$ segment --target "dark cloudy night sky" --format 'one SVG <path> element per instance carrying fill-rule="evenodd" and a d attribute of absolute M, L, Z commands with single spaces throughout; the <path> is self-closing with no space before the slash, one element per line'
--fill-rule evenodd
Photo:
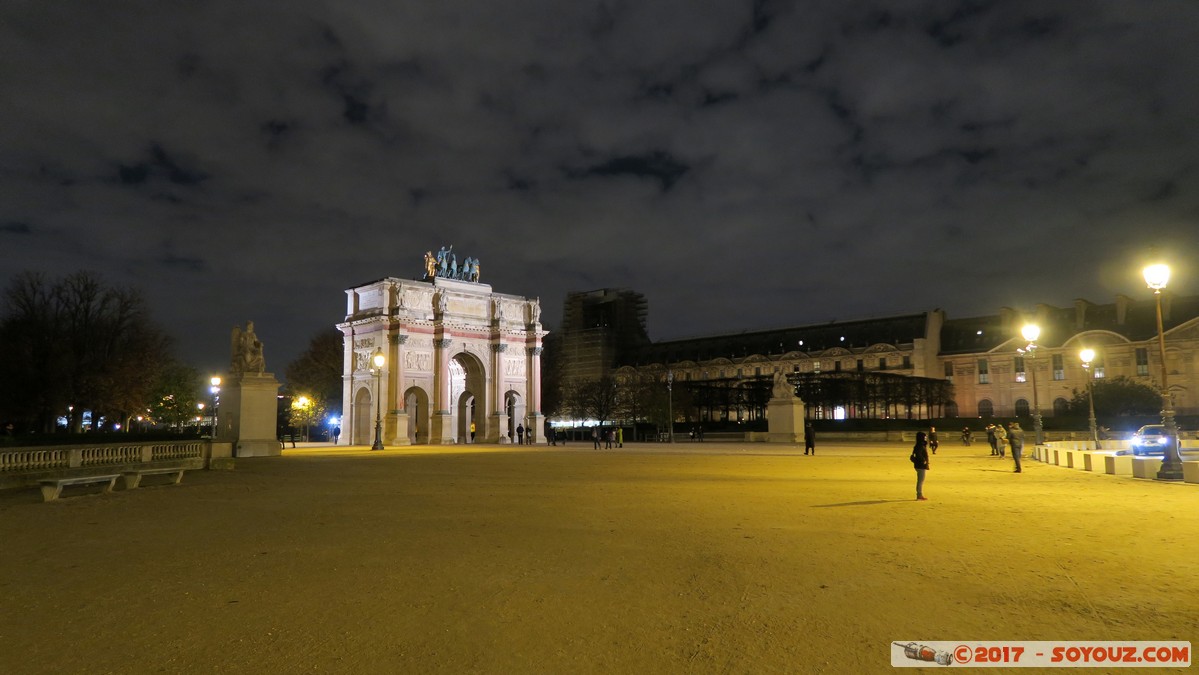
<path fill-rule="evenodd" d="M 0 12 L 0 283 L 26 268 L 59 275 L 82 269 L 145 292 L 156 319 L 177 338 L 181 358 L 206 371 L 226 364 L 229 328 L 254 319 L 271 370 L 281 373 L 314 333 L 345 318 L 344 289 L 382 276 L 418 277 L 423 251 L 445 245 L 482 260 L 482 279 L 498 291 L 542 298 L 546 326 L 556 329 L 565 292 L 617 286 L 647 294 L 652 339 L 875 317 L 944 307 L 952 318 L 995 313 L 1000 306 L 1069 305 L 1075 297 L 1110 303 L 1117 292 L 1150 299 L 1138 272 L 1154 245 L 1173 263 L 1178 293 L 1199 293 L 1199 3 L 1192 0 L 824 2 L 673 0 L 439 0 L 187 0 L 157 1 L 5 0 Z"/>

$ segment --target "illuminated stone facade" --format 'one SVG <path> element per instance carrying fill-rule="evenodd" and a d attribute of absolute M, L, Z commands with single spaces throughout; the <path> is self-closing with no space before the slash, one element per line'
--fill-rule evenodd
<path fill-rule="evenodd" d="M 1011 417 L 1028 415 L 1034 406 L 1033 372 L 1037 383 L 1036 403 L 1045 417 L 1063 414 L 1075 390 L 1084 391 L 1088 383 L 1078 353 L 1087 346 L 1097 352 L 1094 369 L 1096 379 L 1125 376 L 1156 389 L 1160 388 L 1161 366 L 1153 295 L 1138 300 L 1119 295 L 1113 304 L 1096 304 L 1081 299 L 1066 309 L 1043 304 L 1026 313 L 1004 307 L 999 314 L 952 320 L 940 310 L 911 315 L 657 342 L 617 355 L 613 374 L 628 381 L 647 378 L 664 381 L 666 371 L 672 371 L 676 382 L 697 383 L 760 379 L 779 373 L 876 372 L 949 380 L 954 384 L 954 402 L 943 412 L 950 417 Z M 1199 374 L 1194 356 L 1199 352 L 1199 297 L 1179 297 L 1163 293 L 1163 319 L 1168 381 L 1178 415 L 1199 415 Z M 1027 322 L 1037 323 L 1042 331 L 1031 357 L 1016 350 L 1028 347 L 1019 330 Z M 830 411 L 809 409 L 809 417 L 828 417 Z"/>
<path fill-rule="evenodd" d="M 470 424 L 475 423 L 475 442 L 509 442 L 521 424 L 539 439 L 544 420 L 541 410 L 541 358 L 543 337 L 539 301 L 493 292 L 487 284 L 442 278 L 426 281 L 386 278 L 347 290 L 346 319 L 337 325 L 346 338 L 343 367 L 343 431 L 339 443 L 345 445 L 373 444 L 376 416 L 381 420 L 381 442 L 386 446 L 418 443 L 447 444 L 471 442 Z M 381 371 L 376 371 L 371 358 L 380 351 L 386 359 Z"/>
<path fill-rule="evenodd" d="M 1081 299 L 1068 309 L 1043 304 L 1026 314 L 1005 308 L 997 315 L 946 322 L 941 339 L 941 376 L 952 380 L 960 417 L 1025 416 L 1036 403 L 1045 417 L 1063 414 L 1075 391 L 1085 391 L 1088 379 L 1079 355 L 1083 348 L 1095 349 L 1096 355 L 1092 368 L 1097 379 L 1123 376 L 1159 390 L 1162 370 L 1156 323 L 1156 309 L 1152 296 L 1137 301 L 1120 295 L 1114 304 L 1097 305 Z M 1176 413 L 1183 415 L 1199 414 L 1195 356 L 1199 349 L 1199 297 L 1175 297 L 1163 293 L 1163 321 L 1168 379 Z M 1016 350 L 1028 347 L 1019 330 L 1026 323 L 1036 323 L 1042 331 L 1031 357 Z M 1036 384 L 1036 397 L 1033 393 L 1034 372 Z"/>

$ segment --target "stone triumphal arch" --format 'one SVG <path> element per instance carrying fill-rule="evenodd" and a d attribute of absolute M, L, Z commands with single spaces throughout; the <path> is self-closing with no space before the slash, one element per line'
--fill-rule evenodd
<path fill-rule="evenodd" d="M 541 327 L 539 300 L 492 292 L 491 286 L 477 282 L 477 265 L 474 277 L 448 278 L 432 275 L 421 281 L 389 277 L 347 290 L 347 318 L 337 325 L 346 338 L 343 365 L 343 430 L 338 444 L 372 445 L 377 415 L 381 422 L 381 442 L 386 445 L 470 443 L 472 422 L 475 428 L 475 442 L 506 443 L 516 438 L 515 428 L 521 424 L 540 440 L 544 419 L 540 409 L 540 359 L 545 332 Z M 382 353 L 384 366 L 375 368 L 374 356 Z"/>

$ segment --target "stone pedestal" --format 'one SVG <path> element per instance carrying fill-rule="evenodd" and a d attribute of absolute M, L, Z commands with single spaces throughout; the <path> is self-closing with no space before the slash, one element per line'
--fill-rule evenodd
<path fill-rule="evenodd" d="M 206 459 L 206 468 L 210 470 L 232 470 L 236 464 L 233 458 L 233 442 L 215 440 L 210 442 Z"/>
<path fill-rule="evenodd" d="M 539 412 L 528 415 L 528 423 L 526 426 L 526 444 L 536 444 L 544 439 L 543 436 L 545 417 Z"/>
<path fill-rule="evenodd" d="M 494 412 L 489 416 L 488 433 L 485 442 L 491 443 L 506 444 L 511 442 L 507 435 L 507 428 L 508 418 L 506 414 L 502 412 Z"/>
<path fill-rule="evenodd" d="M 232 442 L 235 457 L 277 456 L 281 454 L 281 446 L 276 434 L 278 389 L 280 385 L 271 373 L 244 373 L 231 375 L 223 381 L 218 440 Z"/>
<path fill-rule="evenodd" d="M 456 443 L 456 438 L 453 427 L 453 418 L 450 412 L 446 411 L 436 411 L 433 416 L 430 443 L 442 445 L 451 445 Z"/>
<path fill-rule="evenodd" d="M 387 417 L 384 423 L 384 431 L 383 440 L 385 445 L 404 446 L 411 445 L 412 441 L 409 435 L 409 418 L 406 410 L 392 410 L 388 412 Z"/>
<path fill-rule="evenodd" d="M 793 396 L 773 397 L 768 403 L 767 414 L 768 427 L 767 442 L 776 443 L 802 443 L 805 417 L 805 404 L 800 398 Z"/>

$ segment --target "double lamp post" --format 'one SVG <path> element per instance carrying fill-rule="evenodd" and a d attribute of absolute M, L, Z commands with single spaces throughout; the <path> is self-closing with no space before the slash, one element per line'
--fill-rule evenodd
<path fill-rule="evenodd" d="M 1161 293 L 1169 281 L 1170 269 L 1166 264 L 1152 264 L 1143 269 L 1143 275 L 1147 286 L 1154 291 L 1156 306 L 1156 324 L 1161 370 L 1162 424 L 1166 431 L 1167 441 L 1160 470 L 1157 475 L 1158 480 L 1183 480 L 1179 437 L 1169 388 L 1161 302 Z M 1028 324 L 1022 328 L 1021 333 L 1028 345 L 1016 351 L 1029 357 L 1032 374 L 1033 404 L 1032 414 L 1037 445 L 1043 444 L 1043 428 L 1038 399 L 1035 358 L 1036 342 L 1040 335 L 1040 327 L 1035 324 Z M 1092 363 L 1095 358 L 1095 350 L 1085 348 L 1079 353 L 1087 377 L 1089 412 L 1089 429 L 1096 448 L 1100 446 L 1094 404 Z"/>

